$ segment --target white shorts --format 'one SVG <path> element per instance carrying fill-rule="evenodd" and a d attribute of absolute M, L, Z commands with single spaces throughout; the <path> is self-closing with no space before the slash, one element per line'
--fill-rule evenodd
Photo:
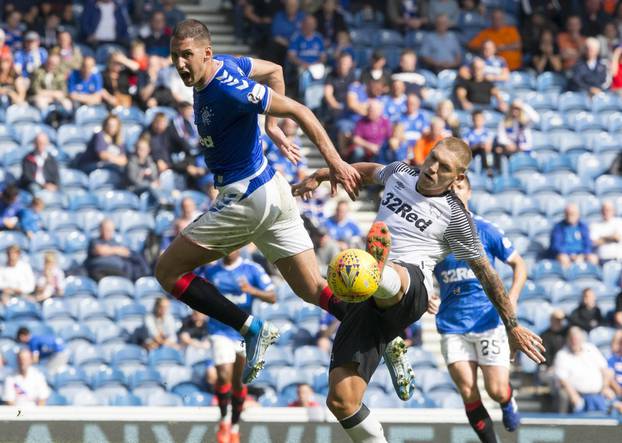
<path fill-rule="evenodd" d="M 261 170 L 253 176 L 218 188 L 219 194 L 211 208 L 186 227 L 182 232 L 185 237 L 204 248 L 221 252 L 223 256 L 252 242 L 271 263 L 281 258 L 289 257 L 313 248 L 313 244 L 304 226 L 295 200 L 291 193 L 291 187 L 280 173 L 276 172 L 272 178 L 268 177 L 270 172 L 265 161 Z"/>
<path fill-rule="evenodd" d="M 234 340 L 226 336 L 217 334 L 210 336 L 210 340 L 212 348 L 214 365 L 232 364 L 235 362 L 237 354 L 245 358 L 245 349 L 241 341 L 242 340 Z"/>
<path fill-rule="evenodd" d="M 507 334 L 503 325 L 501 325 L 493 329 L 479 333 L 455 334 L 442 334 L 441 343 L 441 348 L 443 357 L 447 365 L 460 361 L 472 361 L 476 362 L 480 365 L 505 367 L 509 369 L 510 365 L 510 355 Z"/>

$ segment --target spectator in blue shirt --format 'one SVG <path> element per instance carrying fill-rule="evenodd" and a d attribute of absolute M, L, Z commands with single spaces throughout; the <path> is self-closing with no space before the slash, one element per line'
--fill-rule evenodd
<path fill-rule="evenodd" d="M 20 344 L 28 346 L 32 353 L 33 363 L 37 364 L 42 363 L 46 364 L 48 370 L 53 371 L 59 369 L 67 364 L 69 355 L 66 351 L 64 342 L 62 338 L 51 335 L 38 335 L 32 334 L 30 330 L 26 327 L 20 327 L 17 332 L 16 341 Z"/>
<path fill-rule="evenodd" d="M 406 110 L 407 95 L 406 94 L 406 87 L 404 82 L 395 78 L 391 83 L 390 91 L 390 95 L 383 95 L 382 100 L 384 107 L 384 114 L 393 124 L 400 119 Z"/>
<path fill-rule="evenodd" d="M 24 24 L 22 22 L 22 14 L 18 11 L 15 10 L 10 13 L 6 19 L 6 24 L 4 30 L 6 38 L 5 43 L 14 51 L 21 48 L 23 35 L 22 35 L 25 28 Z"/>
<path fill-rule="evenodd" d="M 70 99 L 80 105 L 96 105 L 102 103 L 102 98 L 103 80 L 101 74 L 97 71 L 95 59 L 90 56 L 86 56 L 83 61 L 80 69 L 72 71 L 68 80 L 68 90 Z"/>
<path fill-rule="evenodd" d="M 492 147 L 494 135 L 485 126 L 485 118 L 482 110 L 477 110 L 472 113 L 472 128 L 469 128 L 464 138 L 464 139 L 472 150 L 473 156 L 480 156 L 481 158 L 483 168 L 487 171 L 488 175 L 492 175 L 492 168 L 494 163 L 492 151 Z"/>
<path fill-rule="evenodd" d="M 508 81 L 510 77 L 510 71 L 506 61 L 503 57 L 498 56 L 496 53 L 497 52 L 496 45 L 492 40 L 486 40 L 482 45 L 482 55 L 485 65 L 484 73 L 486 80 L 490 81 L 499 85 Z"/>
<path fill-rule="evenodd" d="M 446 15 L 442 14 L 435 19 L 435 31 L 425 35 L 421 43 L 420 58 L 426 65 L 430 69 L 436 72 L 446 69 L 454 69 L 459 66 L 462 58 L 462 50 L 458 39 L 454 33 L 449 30 L 449 20 Z"/>
<path fill-rule="evenodd" d="M 360 229 L 355 222 L 349 218 L 349 204 L 347 201 L 343 200 L 337 203 L 334 215 L 326 220 L 324 225 L 330 236 L 338 242 L 342 250 L 357 245 L 359 242 L 362 234 Z"/>
<path fill-rule="evenodd" d="M 126 44 L 128 37 L 128 31 L 129 25 L 124 8 L 113 0 L 88 0 L 85 5 L 83 12 L 80 19 L 80 31 L 84 40 L 89 44 L 93 46 L 104 43 Z"/>
<path fill-rule="evenodd" d="M 161 6 L 159 9 L 164 13 L 166 22 L 166 26 L 170 28 L 174 28 L 177 23 L 184 20 L 186 17 L 185 13 L 176 6 L 176 0 L 160 0 Z"/>
<path fill-rule="evenodd" d="M 21 208 L 18 202 L 19 190 L 16 185 L 7 185 L 0 196 L 0 230 L 12 230 L 18 228 L 18 213 Z"/>
<path fill-rule="evenodd" d="M 414 146 L 421 137 L 424 131 L 430 126 L 430 122 L 427 116 L 420 109 L 420 100 L 417 94 L 411 93 L 407 95 L 406 106 L 406 110 L 399 120 L 399 123 L 404 127 L 406 143 L 411 147 Z"/>
<path fill-rule="evenodd" d="M 316 18 L 310 15 L 302 19 L 301 31 L 294 34 L 291 38 L 288 50 L 288 61 L 300 70 L 306 69 L 311 65 L 318 63 L 323 63 L 327 60 L 322 36 L 316 32 L 317 24 Z"/>
<path fill-rule="evenodd" d="M 24 232 L 30 239 L 36 231 L 38 232 L 44 229 L 43 218 L 42 220 L 41 214 L 44 208 L 43 200 L 37 197 L 34 197 L 31 203 L 30 207 L 21 209 L 17 214 L 20 230 Z"/>
<path fill-rule="evenodd" d="M 272 61 L 282 64 L 285 59 L 286 53 L 289 46 L 291 37 L 300 29 L 305 13 L 299 10 L 298 0 L 285 0 L 284 5 L 284 9 L 276 13 L 272 21 Z"/>
<path fill-rule="evenodd" d="M 555 225 L 551 234 L 551 252 L 561 264 L 563 268 L 567 268 L 574 262 L 581 263 L 586 261 L 598 265 L 598 258 L 596 254 L 592 253 L 592 245 L 588 226 L 580 220 L 580 214 L 578 205 L 571 203 L 566 206 L 563 220 Z"/>
<path fill-rule="evenodd" d="M 32 30 L 26 33 L 24 40 L 24 48 L 15 53 L 14 65 L 17 72 L 26 78 L 35 72 L 34 71 L 45 63 L 48 55 L 46 49 L 40 47 L 40 38 L 38 34 Z"/>

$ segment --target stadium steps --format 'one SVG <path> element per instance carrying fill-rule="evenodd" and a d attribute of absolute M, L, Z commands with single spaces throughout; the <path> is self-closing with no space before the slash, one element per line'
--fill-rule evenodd
<path fill-rule="evenodd" d="M 198 1 L 186 0 L 180 0 L 178 3 L 179 8 L 186 13 L 187 17 L 196 19 L 201 21 L 207 25 L 211 32 L 214 49 L 216 53 L 227 53 L 239 55 L 246 55 L 250 53 L 250 46 L 237 43 L 233 34 L 234 28 L 233 28 L 229 13 L 222 8 L 222 2 L 218 0 L 202 0 Z"/>

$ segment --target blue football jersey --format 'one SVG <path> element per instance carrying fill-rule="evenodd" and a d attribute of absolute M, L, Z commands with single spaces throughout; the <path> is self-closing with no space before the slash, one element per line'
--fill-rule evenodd
<path fill-rule="evenodd" d="M 194 108 L 195 122 L 200 138 L 200 143 L 207 168 L 214 174 L 216 187 L 226 185 L 255 174 L 264 162 L 258 124 L 258 114 L 263 113 L 268 109 L 272 92 L 269 88 L 252 80 L 248 77 L 252 70 L 252 60 L 247 57 L 235 57 L 227 55 L 219 55 L 213 58 L 221 64 L 211 80 L 200 90 L 194 90 Z"/>
<path fill-rule="evenodd" d="M 240 258 L 240 259 L 228 267 L 221 261 L 204 269 L 200 274 L 215 285 L 218 290 L 228 299 L 246 312 L 251 313 L 254 298 L 248 294 L 241 291 L 239 283 L 241 279 L 246 279 L 250 285 L 264 291 L 271 290 L 274 288 L 271 279 L 262 267 L 256 263 L 247 259 Z M 208 324 L 208 328 L 211 335 L 223 335 L 238 341 L 242 336 L 232 328 L 210 317 Z"/>
<path fill-rule="evenodd" d="M 421 137 L 423 132 L 430 124 L 428 119 L 426 115 L 421 111 L 416 114 L 412 115 L 408 115 L 404 114 L 399 121 L 404 127 L 405 133 L 405 137 L 408 143 L 412 145 L 418 141 Z"/>
<path fill-rule="evenodd" d="M 466 261 L 456 259 L 452 253 L 435 266 L 434 273 L 440 285 L 441 304 L 436 319 L 437 330 L 442 333 L 462 334 L 472 332 L 482 332 L 496 327 L 502 322 L 494 307 L 484 292 L 483 288 Z M 514 248 L 511 242 L 502 231 L 490 222 L 478 216 L 474 216 L 473 220 L 476 226 L 483 247 L 493 265 L 496 257 L 505 263 L 514 252 Z"/>

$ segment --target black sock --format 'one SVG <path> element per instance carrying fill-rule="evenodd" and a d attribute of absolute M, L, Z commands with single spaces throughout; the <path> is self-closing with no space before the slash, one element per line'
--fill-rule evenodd
<path fill-rule="evenodd" d="M 221 416 L 221 420 L 227 417 L 228 407 L 231 402 L 232 395 L 231 392 L 231 384 L 226 384 L 224 385 L 219 385 L 215 388 L 218 404 L 220 410 Z"/>
<path fill-rule="evenodd" d="M 249 316 L 249 314 L 242 310 L 236 305 L 230 301 L 211 283 L 193 273 L 187 273 L 178 280 L 171 294 L 192 308 L 233 328 L 238 331 L 241 330 Z"/>
<path fill-rule="evenodd" d="M 245 385 L 242 390 L 238 392 L 234 390 L 231 402 L 232 404 L 232 424 L 236 424 L 239 422 L 240 418 L 247 395 L 247 388 Z"/>
<path fill-rule="evenodd" d="M 332 292 L 330 288 L 327 285 L 322 291 L 320 295 L 320 307 L 332 315 L 339 320 L 342 321 L 345 316 L 347 309 L 348 305 L 344 302 L 340 301 Z"/>
<path fill-rule="evenodd" d="M 465 409 L 469 422 L 482 443 L 496 443 L 497 441 L 496 436 L 494 432 L 493 423 L 486 409 L 480 400 L 476 401 L 476 402 L 465 404 Z"/>

